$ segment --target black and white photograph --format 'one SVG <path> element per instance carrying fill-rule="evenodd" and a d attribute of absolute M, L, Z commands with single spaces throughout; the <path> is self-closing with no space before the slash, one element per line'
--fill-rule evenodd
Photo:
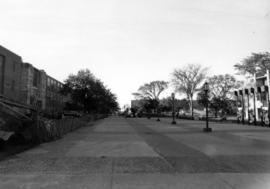
<path fill-rule="evenodd" d="M 0 189 L 270 189 L 270 0 L 0 0 Z"/>

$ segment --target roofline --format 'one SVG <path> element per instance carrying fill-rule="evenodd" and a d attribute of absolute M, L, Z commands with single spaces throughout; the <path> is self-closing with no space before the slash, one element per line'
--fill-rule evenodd
<path fill-rule="evenodd" d="M 18 57 L 22 60 L 22 57 L 21 56 L 6 48 L 1 45 L 0 44 L 0 48 L 4 49 L 6 51 L 11 54 L 12 54 Z"/>

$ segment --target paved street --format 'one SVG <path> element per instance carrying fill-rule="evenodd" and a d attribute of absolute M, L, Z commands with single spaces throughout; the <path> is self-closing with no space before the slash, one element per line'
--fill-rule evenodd
<path fill-rule="evenodd" d="M 66 135 L 63 139 L 53 142 L 44 144 L 0 162 L 0 188 L 7 189 L 12 188 L 59 188 L 72 189 L 77 188 L 106 189 L 153 189 L 188 188 L 193 189 L 197 188 L 248 189 L 270 189 L 270 129 L 259 127 L 231 124 L 209 123 L 214 132 L 210 133 L 203 133 L 204 122 L 197 121 L 177 120 L 178 124 L 174 126 L 170 124 L 171 119 L 161 119 L 161 123 L 154 120 L 156 119 L 111 117 L 104 120 L 99 121 L 93 126 L 85 127 Z"/>

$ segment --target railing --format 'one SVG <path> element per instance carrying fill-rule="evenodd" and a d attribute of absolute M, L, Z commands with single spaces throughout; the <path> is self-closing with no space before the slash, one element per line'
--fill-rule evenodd
<path fill-rule="evenodd" d="M 13 106 L 20 108 L 27 109 L 27 110 L 36 111 L 36 109 L 34 107 L 20 103 L 16 102 L 13 101 L 3 95 L 0 94 L 0 102 L 4 103 L 8 105 Z"/>
<path fill-rule="evenodd" d="M 10 111 L 17 115 L 17 116 L 14 117 L 18 117 L 18 116 L 28 120 L 32 120 L 33 119 L 16 110 L 11 107 L 15 107 L 28 110 L 32 111 L 37 112 L 37 110 L 31 106 L 16 102 L 13 101 L 3 95 L 0 94 L 0 109 L 2 108 L 6 110 Z"/>

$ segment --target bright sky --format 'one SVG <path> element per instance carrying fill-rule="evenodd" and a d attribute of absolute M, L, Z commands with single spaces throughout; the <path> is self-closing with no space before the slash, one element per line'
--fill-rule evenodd
<path fill-rule="evenodd" d="M 136 92 L 139 86 L 153 80 L 170 80 L 173 69 L 182 67 L 188 63 L 199 63 L 207 67 L 211 67 L 210 74 L 216 74 L 235 73 L 233 65 L 252 52 L 270 51 L 270 0 L 265 0 L 94 0 L 9 0 L 0 2 L 0 44 L 21 56 L 25 62 L 28 62 L 45 71 L 50 75 L 62 81 L 71 73 L 76 73 L 79 69 L 88 68 L 110 88 L 117 94 L 121 106 L 133 100 L 132 92 Z"/>

